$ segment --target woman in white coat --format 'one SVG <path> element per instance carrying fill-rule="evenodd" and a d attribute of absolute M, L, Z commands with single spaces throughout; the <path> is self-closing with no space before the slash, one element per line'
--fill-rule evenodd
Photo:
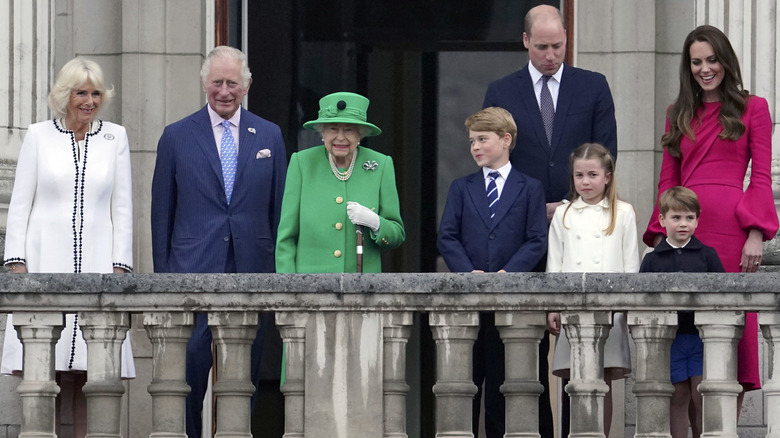
<path fill-rule="evenodd" d="M 8 214 L 4 263 L 12 273 L 83 273 L 123 273 L 132 271 L 132 194 L 129 146 L 126 131 L 122 126 L 97 119 L 98 109 L 109 102 L 114 90 L 106 88 L 101 68 L 94 62 L 78 57 L 66 63 L 60 71 L 48 99 L 54 119 L 30 125 L 20 151 Z M 86 435 L 86 401 L 81 390 L 86 380 L 86 345 L 78 325 L 77 314 L 66 317 L 66 325 L 56 346 L 56 367 L 59 386 L 74 383 L 74 401 L 66 400 L 63 406 L 72 405 L 74 416 L 74 438 Z M 2 358 L 1 373 L 17 373 L 22 371 L 22 346 L 17 337 L 9 314 Z M 128 338 L 122 346 L 122 376 L 128 378 L 136 377 Z"/>

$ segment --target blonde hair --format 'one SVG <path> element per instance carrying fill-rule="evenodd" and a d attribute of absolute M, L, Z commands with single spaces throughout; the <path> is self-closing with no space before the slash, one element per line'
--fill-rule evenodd
<path fill-rule="evenodd" d="M 689 211 L 695 213 L 697 217 L 700 215 L 701 207 L 696 193 L 690 189 L 680 186 L 674 186 L 663 192 L 658 201 L 658 206 L 661 214 L 665 216 L 670 210 L 681 211 Z"/>
<path fill-rule="evenodd" d="M 101 104 L 98 109 L 110 103 L 111 98 L 114 94 L 114 88 L 107 89 L 105 84 L 103 72 L 101 68 L 96 62 L 80 57 L 76 57 L 65 64 L 58 73 L 54 84 L 48 98 L 49 109 L 58 117 L 66 117 L 71 92 L 89 82 L 101 93 Z"/>
<path fill-rule="evenodd" d="M 503 108 L 495 107 L 488 107 L 468 117 L 465 122 L 466 128 L 471 131 L 479 131 L 494 132 L 500 137 L 504 137 L 505 134 L 510 134 L 511 140 L 509 147 L 509 152 L 515 148 L 517 133 L 517 126 L 511 114 Z"/>
<path fill-rule="evenodd" d="M 598 161 L 607 175 L 611 175 L 611 179 L 605 188 L 604 196 L 608 201 L 610 213 L 610 219 L 609 224 L 604 231 L 606 235 L 611 235 L 615 228 L 617 213 L 617 204 L 618 198 L 617 193 L 615 171 L 615 162 L 608 149 L 601 145 L 596 143 L 584 143 L 571 154 L 569 166 L 570 170 L 570 201 L 574 201 L 579 195 L 576 190 L 573 167 L 575 161 L 584 159 L 585 160 L 593 159 Z M 568 229 L 565 225 L 565 218 L 568 211 L 572 204 L 570 202 L 567 206 L 563 216 L 564 226 Z"/>

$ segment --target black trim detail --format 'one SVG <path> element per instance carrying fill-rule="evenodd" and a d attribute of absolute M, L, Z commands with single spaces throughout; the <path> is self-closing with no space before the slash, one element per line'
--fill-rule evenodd
<path fill-rule="evenodd" d="M 122 263 L 115 262 L 114 264 L 113 262 L 113 267 L 118 267 L 123 269 L 131 273 L 133 272 L 133 268 L 129 265 Z"/>

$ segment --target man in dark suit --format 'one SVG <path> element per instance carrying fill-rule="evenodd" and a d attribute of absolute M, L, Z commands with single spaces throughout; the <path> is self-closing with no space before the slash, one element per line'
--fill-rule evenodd
<path fill-rule="evenodd" d="M 201 80 L 208 104 L 197 112 L 166 127 L 159 141 L 152 187 L 152 239 L 154 272 L 205 273 L 274 272 L 275 243 L 286 173 L 286 155 L 280 128 L 242 108 L 241 103 L 252 82 L 245 55 L 237 49 L 220 45 L 206 57 L 201 70 Z M 200 438 L 202 426 L 201 412 L 212 360 L 211 346 L 212 336 L 205 313 L 198 313 L 192 336 L 188 344 L 186 379 L 191 388 L 187 401 L 187 433 L 190 438 Z M 251 372 L 253 384 L 257 385 L 264 327 L 271 323 L 270 317 L 264 314 L 252 350 Z"/>
<path fill-rule="evenodd" d="M 592 142 L 603 144 L 617 159 L 617 133 L 612 96 L 606 78 L 601 74 L 564 64 L 566 40 L 563 18 L 559 10 L 551 6 L 543 5 L 532 8 L 526 15 L 523 42 L 528 51 L 530 61 L 526 67 L 489 84 L 482 107 L 498 106 L 506 109 L 513 115 L 518 127 L 517 145 L 510 157 L 512 164 L 522 172 L 540 181 L 544 187 L 548 222 L 552 217 L 555 210 L 568 195 L 570 176 L 569 162 L 570 154 L 583 143 Z M 548 402 L 547 357 L 549 346 L 548 336 L 544 336 L 540 345 L 540 381 L 546 389 L 540 398 L 540 433 L 542 438 L 553 438 L 552 413 Z M 544 260 L 536 270 L 544 272 Z M 565 430 L 568 418 L 563 418 Z"/>

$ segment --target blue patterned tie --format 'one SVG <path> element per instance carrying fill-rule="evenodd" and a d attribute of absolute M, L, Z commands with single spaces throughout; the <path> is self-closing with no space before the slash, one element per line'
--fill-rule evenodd
<path fill-rule="evenodd" d="M 235 180 L 235 176 L 237 164 L 237 151 L 235 141 L 230 129 L 230 121 L 224 121 L 221 123 L 224 128 L 223 135 L 221 139 L 220 151 L 224 185 L 227 203 L 230 204 L 233 189 Z"/>
<path fill-rule="evenodd" d="M 543 121 L 544 127 L 548 142 L 548 146 L 551 146 L 551 142 L 553 129 L 553 125 L 555 114 L 555 110 L 552 98 L 551 93 L 548 87 L 548 82 L 551 76 L 544 75 L 543 78 L 542 88 L 540 96 L 540 108 Z"/>
<path fill-rule="evenodd" d="M 487 196 L 489 204 L 490 216 L 491 220 L 495 216 L 498 198 L 499 198 L 497 186 L 495 180 L 501 175 L 496 171 L 492 171 L 488 173 L 489 181 L 487 188 Z"/>

